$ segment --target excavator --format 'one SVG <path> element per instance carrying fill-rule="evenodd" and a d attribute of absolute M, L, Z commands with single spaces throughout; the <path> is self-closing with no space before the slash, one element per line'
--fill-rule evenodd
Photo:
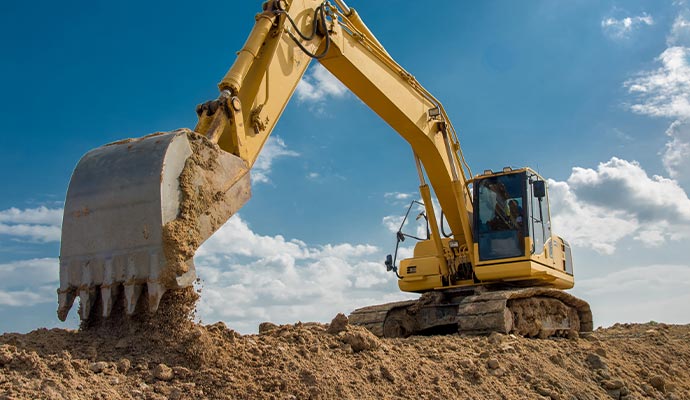
<path fill-rule="evenodd" d="M 349 314 L 350 323 L 366 327 L 377 336 L 392 337 L 449 332 L 465 334 L 512 333 L 530 337 L 565 336 L 593 330 L 589 304 L 563 291 L 574 286 L 572 255 L 568 242 L 552 232 L 546 181 L 531 168 L 487 170 L 473 177 L 461 151 L 457 134 L 442 104 L 391 57 L 354 9 L 341 0 L 267 0 L 255 18 L 255 24 L 229 71 L 219 84 L 219 96 L 196 107 L 198 122 L 194 130 L 182 129 L 111 143 L 87 152 L 75 167 L 65 201 L 60 254 L 60 286 L 58 290 L 58 317 L 64 321 L 78 296 L 80 320 L 122 318 L 141 313 L 156 313 L 164 293 L 191 287 L 197 279 L 193 259 L 195 250 L 251 198 L 250 171 L 311 61 L 315 59 L 412 146 L 424 216 L 427 221 L 427 235 L 416 243 L 412 257 L 397 262 L 397 254 L 386 258 L 386 268 L 396 274 L 400 291 L 420 293 L 419 299 L 360 308 Z M 432 188 L 441 212 L 437 219 Z M 410 236 L 398 231 L 398 242 Z"/>

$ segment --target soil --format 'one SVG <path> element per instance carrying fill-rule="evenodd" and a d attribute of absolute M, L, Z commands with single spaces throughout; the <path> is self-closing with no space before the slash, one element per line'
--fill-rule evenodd
<path fill-rule="evenodd" d="M 179 309 L 180 296 L 195 296 L 192 291 L 173 291 L 166 294 L 158 314 L 114 327 L 101 327 L 81 330 L 38 329 L 27 334 L 6 333 L 0 336 L 0 399 L 388 399 L 439 399 L 456 398 L 479 399 L 690 399 L 690 325 L 642 324 L 618 324 L 580 337 L 536 339 L 497 334 L 480 337 L 466 337 L 458 335 L 412 337 L 403 339 L 379 339 L 363 328 L 348 324 L 346 317 L 338 315 L 331 324 L 301 323 L 279 326 L 264 322 L 256 335 L 241 335 L 221 323 L 202 325 L 189 321 L 189 309 Z"/>
<path fill-rule="evenodd" d="M 176 288 L 176 278 L 188 272 L 190 267 L 193 268 L 193 257 L 198 247 L 232 216 L 250 197 L 249 169 L 245 162 L 239 158 L 224 152 L 204 136 L 187 129 L 180 129 L 175 132 L 185 133 L 193 152 L 187 159 L 179 178 L 180 205 L 177 217 L 163 226 L 163 249 L 168 266 L 161 274 L 161 282 L 168 288 Z"/>

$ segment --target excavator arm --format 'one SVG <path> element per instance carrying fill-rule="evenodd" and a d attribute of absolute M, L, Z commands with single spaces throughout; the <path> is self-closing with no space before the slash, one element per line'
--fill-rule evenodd
<path fill-rule="evenodd" d="M 470 221 L 472 210 L 471 199 L 467 188 L 466 169 L 455 131 L 442 105 L 406 71 L 392 59 L 354 10 L 340 1 L 338 8 L 329 3 L 316 0 L 289 0 L 264 2 L 264 11 L 256 16 L 257 22 L 233 65 L 219 85 L 221 92 L 219 99 L 201 105 L 197 110 L 200 117 L 196 130 L 217 141 L 221 149 L 240 157 L 252 166 L 312 59 L 316 59 L 386 122 L 410 144 L 414 153 L 421 183 L 420 188 L 430 218 L 434 215 L 429 187 L 426 183 L 425 174 L 433 188 L 455 239 L 471 249 Z M 432 224 L 435 239 L 441 237 L 436 224 Z M 443 257 L 440 239 L 437 244 L 439 257 Z"/>

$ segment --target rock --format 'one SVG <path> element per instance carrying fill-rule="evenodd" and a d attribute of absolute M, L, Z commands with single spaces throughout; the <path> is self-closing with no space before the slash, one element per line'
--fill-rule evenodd
<path fill-rule="evenodd" d="M 264 334 L 278 328 L 278 325 L 275 324 L 270 322 L 261 322 L 259 326 L 259 334 Z"/>
<path fill-rule="evenodd" d="M 13 361 L 14 357 L 13 352 L 11 351 L 9 346 L 5 345 L 4 345 L 0 347 L 0 366 L 3 366 L 9 364 Z"/>
<path fill-rule="evenodd" d="M 599 355 L 599 356 L 606 357 L 607 353 L 606 353 L 605 349 L 601 348 L 597 348 L 595 351 L 595 353 Z"/>
<path fill-rule="evenodd" d="M 376 349 L 380 347 L 380 342 L 378 338 L 369 331 L 365 329 L 353 331 L 348 331 L 341 334 L 341 340 L 346 343 L 350 345 L 355 353 L 366 350 L 371 350 Z"/>
<path fill-rule="evenodd" d="M 498 332 L 493 332 L 489 335 L 488 339 L 489 343 L 494 344 L 498 344 L 502 343 L 506 336 Z"/>
<path fill-rule="evenodd" d="M 645 383 L 641 385 L 641 387 L 644 393 L 649 396 L 653 396 L 654 392 L 654 388 L 650 385 Z"/>
<path fill-rule="evenodd" d="M 345 331 L 349 323 L 348 317 L 341 313 L 338 313 L 333 319 L 329 325 L 327 332 L 331 334 L 337 334 L 343 331 Z"/>
<path fill-rule="evenodd" d="M 155 366 L 152 373 L 155 378 L 159 380 L 168 381 L 173 380 L 174 374 L 173 369 L 162 363 Z"/>
<path fill-rule="evenodd" d="M 181 378 L 185 378 L 191 375 L 191 371 L 189 369 L 182 366 L 174 366 L 172 369 L 175 376 Z"/>
<path fill-rule="evenodd" d="M 101 373 L 108 367 L 108 363 L 106 362 L 100 361 L 98 362 L 94 362 L 89 365 L 89 369 L 94 373 Z"/>
<path fill-rule="evenodd" d="M 129 370 L 131 366 L 131 363 L 129 359 L 123 358 L 117 362 L 116 367 L 119 372 L 123 374 L 126 374 Z"/>
<path fill-rule="evenodd" d="M 608 390 L 614 390 L 621 389 L 624 385 L 624 383 L 620 380 L 607 380 L 602 382 L 602 387 Z"/>
<path fill-rule="evenodd" d="M 494 370 L 499 368 L 500 366 L 498 360 L 494 359 L 490 359 L 487 361 L 487 365 L 489 369 Z"/>
<path fill-rule="evenodd" d="M 649 383 L 652 387 L 663 393 L 666 391 L 666 383 L 664 377 L 660 375 L 656 375 L 651 378 L 650 377 Z"/>
<path fill-rule="evenodd" d="M 98 353 L 96 346 L 88 346 L 85 351 L 86 355 L 85 358 L 89 360 L 94 361 L 97 359 Z"/>
<path fill-rule="evenodd" d="M 548 388 L 541 386 L 536 386 L 535 391 L 539 394 L 548 398 L 554 399 L 558 398 L 558 394 L 556 393 L 552 390 Z"/>
<path fill-rule="evenodd" d="M 549 359 L 556 365 L 560 367 L 565 367 L 565 362 L 562 356 L 558 354 L 554 354 L 554 355 L 549 356 Z"/>
<path fill-rule="evenodd" d="M 183 394 L 179 389 L 174 389 L 170 392 L 169 397 L 169 399 L 172 400 L 178 400 L 182 399 L 184 395 Z"/>
<path fill-rule="evenodd" d="M 606 369 L 605 369 L 596 370 L 596 372 L 598 377 L 597 380 L 601 382 L 601 381 L 611 379 L 612 377 L 608 370 Z"/>
<path fill-rule="evenodd" d="M 593 369 L 606 369 L 607 365 L 604 360 L 603 361 L 599 354 L 591 353 L 587 355 L 586 360 L 587 364 Z"/>
<path fill-rule="evenodd" d="M 392 383 L 396 382 L 395 381 L 395 378 L 391 371 L 385 366 L 381 366 L 380 368 L 381 376 L 385 379 Z"/>

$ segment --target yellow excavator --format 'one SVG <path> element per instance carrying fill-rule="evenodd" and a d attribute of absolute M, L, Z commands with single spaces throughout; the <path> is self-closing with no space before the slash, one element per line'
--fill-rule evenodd
<path fill-rule="evenodd" d="M 339 0 L 266 0 L 251 33 L 219 86 L 220 96 L 197 107 L 198 122 L 194 130 L 182 129 L 104 145 L 85 154 L 73 172 L 65 202 L 60 255 L 60 287 L 58 291 L 58 317 L 64 321 L 77 296 L 81 321 L 156 311 L 165 292 L 190 287 L 196 279 L 193 258 L 196 249 L 250 198 L 250 170 L 312 59 L 316 59 L 412 146 L 428 234 L 415 245 L 413 257 L 399 261 L 388 255 L 385 266 L 396 274 L 401 291 L 423 293 L 419 299 L 361 308 L 350 313 L 350 323 L 365 326 L 378 336 L 393 337 L 445 332 L 473 334 L 512 332 L 526 336 L 568 335 L 593 329 L 589 304 L 562 291 L 574 286 L 572 258 L 568 242 L 552 233 L 546 181 L 530 168 L 487 170 L 473 177 L 463 157 L 455 129 L 441 103 L 391 58 L 354 9 Z M 440 219 L 433 205 L 431 187 L 440 205 Z M 398 231 L 399 242 L 411 236 Z M 113 312 L 116 302 L 124 309 Z"/>

